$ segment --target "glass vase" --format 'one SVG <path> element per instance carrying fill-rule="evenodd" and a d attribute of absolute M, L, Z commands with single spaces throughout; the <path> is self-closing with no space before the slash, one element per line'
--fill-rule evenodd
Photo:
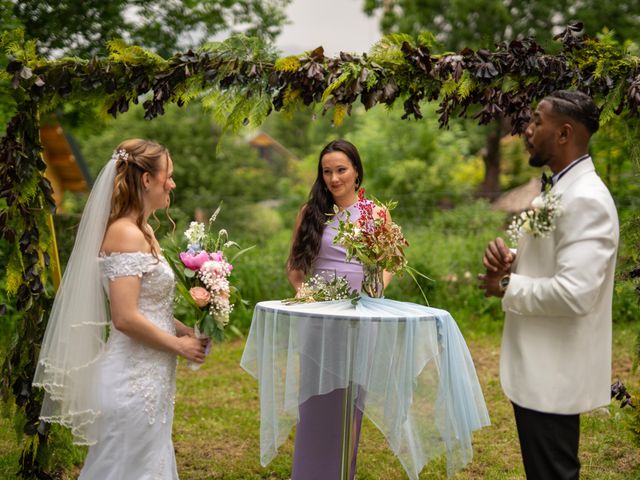
<path fill-rule="evenodd" d="M 383 278 L 383 269 L 377 265 L 363 265 L 363 272 L 364 274 L 362 286 L 362 291 L 372 298 L 382 298 L 384 289 Z"/>

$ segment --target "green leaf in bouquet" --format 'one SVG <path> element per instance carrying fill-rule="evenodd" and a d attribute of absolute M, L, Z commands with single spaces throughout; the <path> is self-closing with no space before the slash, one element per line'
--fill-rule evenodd
<path fill-rule="evenodd" d="M 424 274 L 420 272 L 414 268 L 407 265 L 405 268 L 406 272 L 411 276 L 415 283 L 418 287 L 425 301 L 427 306 L 430 306 L 428 300 L 424 291 L 417 279 L 417 276 L 419 276 L 433 282 L 434 280 Z"/>
<path fill-rule="evenodd" d="M 224 330 L 218 329 L 220 328 L 215 328 L 210 337 L 217 342 L 220 343 L 224 341 Z"/>
<path fill-rule="evenodd" d="M 224 340 L 224 326 L 209 314 L 208 313 L 199 321 L 199 330 L 205 335 L 209 337 L 219 343 Z"/>
<path fill-rule="evenodd" d="M 184 267 L 183 272 L 185 277 L 188 278 L 193 278 L 196 276 L 196 272 L 186 267 Z"/>
<path fill-rule="evenodd" d="M 213 338 L 214 331 L 216 330 L 217 326 L 212 316 L 207 314 L 198 322 L 198 327 L 201 332 L 207 336 Z"/>
<path fill-rule="evenodd" d="M 252 246 L 245 248 L 236 253 L 230 260 L 230 263 L 233 263 L 239 257 L 245 253 L 255 248 L 256 246 L 257 245 L 252 245 Z M 239 246 L 233 242 L 233 243 L 239 248 Z"/>

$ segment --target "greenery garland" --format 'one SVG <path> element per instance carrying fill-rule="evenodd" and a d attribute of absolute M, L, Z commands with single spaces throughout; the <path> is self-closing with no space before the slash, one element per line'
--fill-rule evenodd
<path fill-rule="evenodd" d="M 34 42 L 24 42 L 20 31 L 5 32 L 0 39 L 11 60 L 0 80 L 9 80 L 18 109 L 0 142 L 0 237 L 13 247 L 6 274 L 6 293 L 11 305 L 0 305 L 0 315 L 9 307 L 23 312 L 23 323 L 3 365 L 0 392 L 6 403 L 12 398 L 25 417 L 22 429 L 30 438 L 21 458 L 20 476 L 46 478 L 47 425 L 38 420 L 42 394 L 32 391 L 31 383 L 53 293 L 46 290 L 50 243 L 46 218 L 54 208 L 51 186 L 45 178 L 39 138 L 39 114 L 69 103 L 96 105 L 115 118 L 141 99 L 147 120 L 163 114 L 167 101 L 181 105 L 198 98 L 227 129 L 236 130 L 247 124 L 259 125 L 272 110 L 292 112 L 304 106 L 322 105 L 322 113 L 333 110 L 333 121 L 338 125 L 359 99 L 367 110 L 379 104 L 390 106 L 400 99 L 404 108 L 403 118 L 422 119 L 421 102 L 438 102 L 440 127 L 446 127 L 451 118 L 471 116 L 483 124 L 504 116 L 510 119 L 514 135 L 525 130 L 531 114 L 530 105 L 556 89 L 575 88 L 593 95 L 602 110 L 601 124 L 619 114 L 637 118 L 640 105 L 640 59 L 605 35 L 598 39 L 583 37 L 581 24 L 574 24 L 556 37 L 564 47 L 558 55 L 549 55 L 532 39 L 515 40 L 491 50 L 467 48 L 457 53 L 431 54 L 433 36 L 424 33 L 415 40 L 406 35 L 385 36 L 369 53 L 359 56 L 342 53 L 336 58 L 326 58 L 321 47 L 303 54 L 281 58 L 260 40 L 238 36 L 164 59 L 142 48 L 118 41 L 109 43 L 109 57 L 92 59 L 66 58 L 50 61 L 37 57 Z M 636 258 L 630 272 L 640 271 Z"/>

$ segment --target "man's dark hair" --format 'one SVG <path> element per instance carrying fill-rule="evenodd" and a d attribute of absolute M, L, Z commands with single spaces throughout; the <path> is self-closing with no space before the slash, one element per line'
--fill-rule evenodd
<path fill-rule="evenodd" d="M 592 98 L 588 95 L 580 91 L 558 90 L 544 98 L 551 103 L 554 112 L 564 115 L 584 125 L 592 136 L 599 129 L 599 111 Z"/>

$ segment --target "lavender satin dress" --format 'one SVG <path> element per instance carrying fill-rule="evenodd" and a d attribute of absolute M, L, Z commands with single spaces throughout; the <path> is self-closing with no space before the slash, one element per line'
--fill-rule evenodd
<path fill-rule="evenodd" d="M 292 474 L 292 480 L 334 480 L 340 479 L 342 419 L 344 389 L 337 389 L 325 394 L 312 397 L 299 406 L 299 421 L 296 427 L 296 433 Z M 324 230 L 318 255 L 313 265 L 313 274 L 320 274 L 331 280 L 334 275 L 346 277 L 352 289 L 361 290 L 363 275 L 362 265 L 354 261 L 346 262 L 346 255 L 344 247 L 333 245 L 333 240 L 337 232 L 338 219 L 334 219 L 331 223 L 327 224 Z M 355 441 L 353 447 L 351 478 L 355 477 L 356 458 L 363 414 L 364 394 L 359 389 L 354 417 Z M 301 357 L 301 375 L 316 375 L 317 365 Z M 350 220 L 355 221 L 360 217 L 360 213 L 356 203 L 347 209 L 350 213 Z"/>

